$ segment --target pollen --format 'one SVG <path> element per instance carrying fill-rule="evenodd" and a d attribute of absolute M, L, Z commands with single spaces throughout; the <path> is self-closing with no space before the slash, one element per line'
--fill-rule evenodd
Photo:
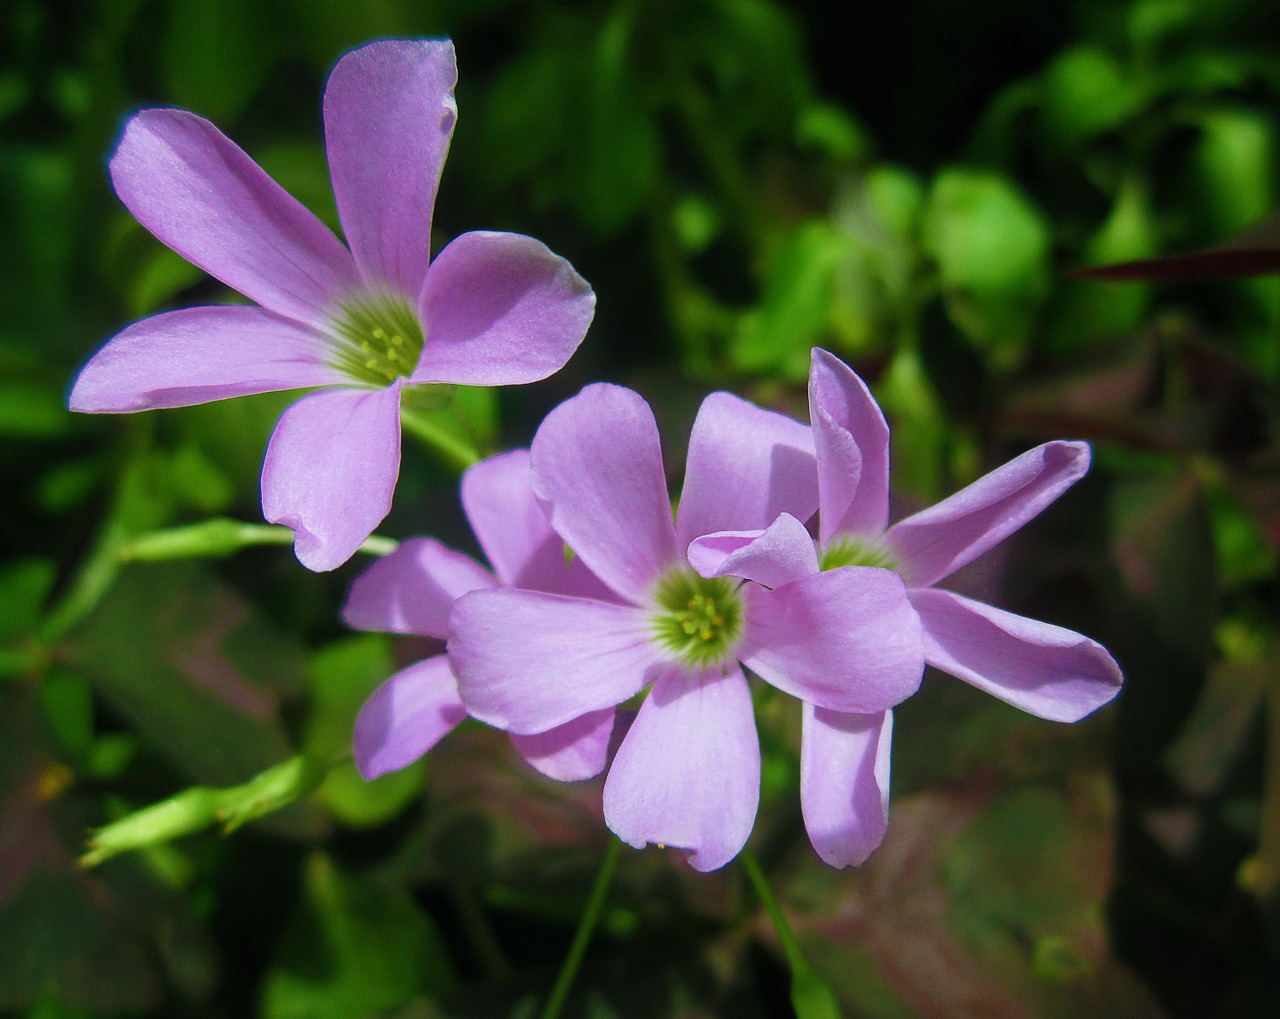
<path fill-rule="evenodd" d="M 681 568 L 666 574 L 656 586 L 653 598 L 655 609 L 651 622 L 655 638 L 667 651 L 690 667 L 701 668 L 722 662 L 731 657 L 741 635 L 743 615 L 741 600 L 734 581 L 727 578 L 702 578 L 692 570 Z"/>
<path fill-rule="evenodd" d="M 407 299 L 399 295 L 379 291 L 344 301 L 335 312 L 329 329 L 332 354 L 331 363 L 356 382 L 364 385 L 382 387 L 400 377 L 407 377 L 413 371 L 424 344 L 423 328 Z"/>

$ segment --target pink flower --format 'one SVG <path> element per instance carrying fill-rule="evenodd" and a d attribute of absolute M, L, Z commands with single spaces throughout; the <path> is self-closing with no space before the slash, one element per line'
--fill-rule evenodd
<path fill-rule="evenodd" d="M 1123 680 L 1117 664 L 1101 645 L 1069 630 L 1009 613 L 934 586 L 1009 536 L 1042 511 L 1087 471 L 1091 455 L 1086 443 L 1057 441 L 1032 449 L 935 506 L 888 527 L 888 426 L 868 389 L 855 373 L 830 353 L 814 349 L 808 392 L 817 462 L 820 522 L 817 544 L 798 518 L 782 515 L 764 531 L 727 532 L 701 538 L 690 548 L 690 561 L 703 576 L 743 576 L 769 585 L 778 593 L 828 570 L 859 566 L 886 567 L 902 577 L 922 627 L 925 661 L 1041 718 L 1073 723 L 1113 699 Z M 887 828 L 892 712 L 846 712 L 804 698 L 801 765 L 801 797 L 806 826 L 817 853 L 833 867 L 862 863 L 880 843 Z"/>
<path fill-rule="evenodd" d="M 145 108 L 128 119 L 110 162 L 111 181 L 122 202 L 155 237 L 256 304 L 184 308 L 138 321 L 114 336 L 81 370 L 69 399 L 73 411 L 118 413 L 187 405 L 260 392 L 324 386 L 285 410 L 268 445 L 261 477 L 265 518 L 295 529 L 295 554 L 308 569 L 331 570 L 349 558 L 388 513 L 399 468 L 401 387 L 429 383 L 508 385 L 541 380 L 564 365 L 584 336 L 594 312 L 594 294 L 569 264 L 532 238 L 506 233 L 463 233 L 429 260 L 432 209 L 456 114 L 454 50 L 448 40 L 381 40 L 353 50 L 337 61 L 323 96 L 326 144 L 335 198 L 349 248 L 209 122 L 183 109 Z"/>
<path fill-rule="evenodd" d="M 750 691 L 739 661 L 767 682 L 832 711 L 880 713 L 916 691 L 923 671 L 920 628 L 900 578 L 886 569 L 845 569 L 816 574 L 776 591 L 726 578 L 702 579 L 689 567 L 684 551 L 695 537 L 714 530 L 761 527 L 784 512 L 806 517 L 816 509 L 818 492 L 809 429 L 722 392 L 705 399 L 692 430 L 682 494 L 674 526 L 656 424 L 642 397 L 618 386 L 591 385 L 547 415 L 532 444 L 533 487 L 555 531 L 616 597 L 610 600 L 509 588 L 476 591 L 459 598 L 450 614 L 448 648 L 465 709 L 482 721 L 516 733 L 540 732 L 587 713 L 612 707 L 651 687 L 609 770 L 603 791 L 606 824 L 624 841 L 636 847 L 654 843 L 685 849 L 697 870 L 717 869 L 738 854 L 751 831 L 759 799 L 760 759 Z"/>
<path fill-rule="evenodd" d="M 470 468 L 461 479 L 463 509 L 494 571 L 431 538 L 410 538 L 354 580 L 343 611 L 344 621 L 353 628 L 445 639 L 448 618 L 454 600 L 469 591 L 516 585 L 533 590 L 610 600 L 611 594 L 578 559 L 566 562 L 563 543 L 552 530 L 531 492 L 528 450 L 518 450 L 492 457 Z M 408 667 L 389 678 L 365 703 L 356 721 L 354 745 L 357 767 L 368 780 L 416 761 L 466 717 L 447 658 L 442 652 Z M 538 770 L 559 781 L 591 778 L 603 771 L 615 714 L 611 707 L 584 713 L 545 732 L 511 737 L 518 751 Z"/>

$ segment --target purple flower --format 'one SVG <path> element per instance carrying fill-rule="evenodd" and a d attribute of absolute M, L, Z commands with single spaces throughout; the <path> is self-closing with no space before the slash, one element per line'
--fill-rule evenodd
<path fill-rule="evenodd" d="M 1084 442 L 1056 441 L 1032 449 L 940 503 L 888 527 L 888 426 L 868 389 L 853 371 L 828 352 L 814 349 L 809 386 L 810 409 L 817 462 L 820 522 L 817 545 L 797 518 L 782 515 L 765 531 L 710 534 L 692 544 L 689 561 L 705 576 L 745 576 L 784 591 L 828 570 L 861 566 L 888 568 L 901 576 L 922 627 L 925 661 L 1041 718 L 1067 722 L 1078 720 L 1114 698 L 1123 680 L 1117 664 L 1100 644 L 1066 629 L 1006 612 L 934 586 L 1012 534 L 1044 509 L 1088 471 L 1091 450 Z M 806 826 L 818 854 L 833 867 L 862 863 L 883 839 L 887 824 L 892 713 L 837 710 L 804 698 L 800 791 Z"/>
<path fill-rule="evenodd" d="M 490 458 L 470 468 L 462 477 L 461 494 L 465 513 L 493 569 L 492 573 L 474 559 L 427 537 L 405 540 L 394 552 L 378 560 L 354 581 L 342 613 L 345 622 L 354 628 L 445 639 L 449 612 L 455 599 L 470 591 L 515 585 L 533 590 L 610 600 L 611 594 L 579 560 L 566 561 L 563 543 L 552 530 L 531 492 L 528 450 L 518 450 Z M 357 767 L 368 780 L 416 761 L 466 717 L 447 658 L 442 652 L 394 674 L 365 703 L 356 721 L 354 745 Z M 590 778 L 603 771 L 615 715 L 610 707 L 583 713 L 547 731 L 511 737 L 518 751 L 537 769 L 562 782 Z"/>
<path fill-rule="evenodd" d="M 209 122 L 183 109 L 145 108 L 128 119 L 109 165 L 115 192 L 143 226 L 169 247 L 257 304 L 197 307 L 165 312 L 135 323 L 114 336 L 82 369 L 69 398 L 73 411 L 117 413 L 189 405 L 253 393 L 322 386 L 285 410 L 268 445 L 261 478 L 264 516 L 294 529 L 296 555 L 311 570 L 331 570 L 347 560 L 388 513 L 399 468 L 401 388 L 424 383 L 507 385 L 541 380 L 562 367 L 581 341 L 594 313 L 594 294 L 568 263 L 534 239 L 509 233 L 466 232 L 429 260 L 432 208 L 456 115 L 454 50 L 448 40 L 381 40 L 343 55 L 329 76 L 324 97 L 326 145 L 336 203 L 349 248 Z"/>
<path fill-rule="evenodd" d="M 751 831 L 759 798 L 760 760 L 751 695 L 739 661 L 767 682 L 830 710 L 866 713 L 883 711 L 916 691 L 923 671 L 920 627 L 900 578 L 887 570 L 857 569 L 822 572 L 776 591 L 726 578 L 703 579 L 689 567 L 684 550 L 700 534 L 731 528 L 759 528 L 786 512 L 807 518 L 816 508 L 818 494 L 809 428 L 721 392 L 707 397 L 692 428 L 682 495 L 674 526 L 656 424 L 646 402 L 631 390 L 597 383 L 550 412 L 532 442 L 533 487 L 555 531 L 617 598 L 610 600 L 509 588 L 476 591 L 457 600 L 450 616 L 448 648 L 463 702 L 473 717 L 516 733 L 540 732 L 584 714 L 616 705 L 651 687 L 609 770 L 603 793 L 606 824 L 624 841 L 636 847 L 654 843 L 685 849 L 697 870 L 717 869 L 738 854 Z"/>

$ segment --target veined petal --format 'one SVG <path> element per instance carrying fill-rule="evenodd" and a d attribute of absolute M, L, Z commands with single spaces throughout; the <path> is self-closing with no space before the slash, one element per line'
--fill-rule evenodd
<path fill-rule="evenodd" d="M 156 408 L 186 406 L 248 394 L 341 383 L 344 376 L 321 360 L 322 345 L 312 331 L 255 306 L 231 305 L 187 308 L 158 314 L 133 323 L 110 339 L 83 367 L 69 396 L 71 410 L 94 413 L 120 413 Z"/>
<path fill-rule="evenodd" d="M 116 194 L 140 223 L 167 246 L 224 283 L 268 309 L 302 323 L 324 327 L 334 303 L 356 287 L 359 275 L 349 252 L 322 222 L 279 186 L 257 164 L 207 120 L 181 109 L 143 109 L 129 118 L 108 166 Z"/>
<path fill-rule="evenodd" d="M 1085 442 L 1053 441 L 1026 452 L 934 506 L 902 520 L 889 529 L 885 539 L 897 553 L 907 582 L 913 587 L 928 588 L 978 557 L 1038 515 L 1087 472 L 1090 462 L 1090 447 Z"/>
<path fill-rule="evenodd" d="M 422 756 L 466 717 L 446 657 L 441 655 L 426 659 L 394 674 L 373 693 L 363 706 L 355 723 L 354 746 L 356 765 L 367 780 L 404 767 Z"/>
<path fill-rule="evenodd" d="M 638 849 L 650 843 L 688 851 L 690 864 L 699 871 L 711 871 L 725 865 L 739 853 L 750 835 L 758 807 L 761 761 L 750 693 L 743 673 L 734 665 L 724 674 L 688 672 L 678 667 L 670 668 L 659 677 L 617 753 L 604 785 L 604 814 L 607 825 L 621 840 Z"/>
<path fill-rule="evenodd" d="M 881 411 L 865 383 L 838 358 L 816 347 L 812 353 L 809 393 L 814 442 L 816 446 L 821 510 L 820 538 L 825 546 L 836 534 L 880 534 L 888 520 L 889 462 L 889 430 Z"/>
<path fill-rule="evenodd" d="M 443 639 L 447 636 L 449 611 L 457 598 L 469 591 L 497 587 L 497 580 L 471 557 L 450 548 L 431 538 L 415 538 L 402 541 L 394 551 L 378 559 L 353 582 L 342 610 L 343 622 L 355 629 L 418 635 Z"/>
<path fill-rule="evenodd" d="M 653 679 L 648 673 L 659 657 L 651 644 L 643 615 L 631 607 L 518 589 L 497 589 L 470 593 L 457 600 L 451 613 L 448 647 L 464 705 L 474 717 L 502 729 L 521 734 L 542 733 L 589 713 L 612 707 L 631 697 Z"/>
<path fill-rule="evenodd" d="M 416 302 L 426 276 L 433 207 L 457 112 L 453 91 L 457 78 L 454 48 L 450 40 L 384 39 L 363 45 L 343 55 L 330 74 L 323 99 L 326 145 L 336 203 L 346 238 L 362 274 L 396 287 Z"/>
<path fill-rule="evenodd" d="M 767 527 L 783 512 L 806 521 L 817 508 L 817 487 L 812 439 L 808 427 L 784 415 L 757 407 L 729 393 L 716 392 L 704 399 L 691 431 L 684 482 L 677 518 L 678 545 L 682 549 L 702 534 Z"/>
<path fill-rule="evenodd" d="M 593 711 L 544 733 L 524 735 L 511 734 L 513 745 L 530 765 L 546 776 L 558 781 L 579 781 L 592 778 L 604 771 L 615 721 L 615 709 L 609 708 L 598 711 Z"/>
<path fill-rule="evenodd" d="M 594 314 L 595 293 L 566 261 L 532 238 L 511 233 L 473 232 L 457 237 L 438 254 L 428 270 L 420 302 L 420 317 L 425 324 L 427 340 L 411 381 L 493 386 L 530 383 L 547 377 L 561 369 L 583 340 Z"/>
<path fill-rule="evenodd" d="M 819 561 L 813 540 L 803 524 L 788 514 L 783 514 L 763 531 L 722 532 L 703 536 L 689 544 L 688 557 L 691 566 L 703 577 L 724 576 L 740 577 L 773 588 L 819 572 Z"/>
<path fill-rule="evenodd" d="M 922 628 L 899 576 L 888 570 L 869 567 L 844 567 L 800 579 L 771 591 L 752 584 L 744 588 L 748 619 L 739 655 L 744 664 L 772 685 L 816 706 L 849 713 L 874 713 L 892 707 L 916 691 L 922 679 L 924 666 Z"/>
<path fill-rule="evenodd" d="M 1054 721 L 1075 722 L 1112 700 L 1124 681 L 1120 669 L 1107 650 L 1094 641 L 1067 629 L 1007 612 L 941 589 L 913 589 L 909 593 L 924 626 L 925 661 L 1027 712 Z"/>
<path fill-rule="evenodd" d="M 381 390 L 335 389 L 315 393 L 289 406 L 279 420 L 267 450 L 262 475 L 263 512 L 267 520 L 295 530 L 295 554 L 305 567 L 318 571 L 332 570 L 349 559 L 389 512 L 398 472 L 400 451 L 400 382 Z"/>
<path fill-rule="evenodd" d="M 848 714 L 828 711 L 806 703 L 803 707 L 801 763 L 801 799 L 806 828 L 817 854 L 831 867 L 848 867 L 862 864 L 884 839 L 888 821 L 892 713 Z"/>
<path fill-rule="evenodd" d="M 642 603 L 660 573 L 677 562 L 675 535 L 662 460 L 658 430 L 650 408 L 636 392 L 609 384 L 592 384 L 550 412 L 537 431 L 532 444 L 533 488 L 556 532 L 603 582 L 625 598 Z"/>
<path fill-rule="evenodd" d="M 461 479 L 461 498 L 468 520 L 497 576 L 508 586 L 614 601 L 614 594 L 591 573 L 575 555 L 566 562 L 565 543 L 552 529 L 545 513 L 533 494 L 529 451 L 521 449 L 493 456 L 469 468 Z"/>

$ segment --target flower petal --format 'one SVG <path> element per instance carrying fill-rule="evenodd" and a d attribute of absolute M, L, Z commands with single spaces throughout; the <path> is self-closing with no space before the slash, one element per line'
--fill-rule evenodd
<path fill-rule="evenodd" d="M 403 541 L 389 554 L 378 559 L 353 582 L 342 610 L 343 622 L 355 629 L 417 635 L 442 639 L 447 636 L 449 611 L 457 598 L 469 591 L 498 586 L 495 578 L 471 557 L 449 548 L 432 538 L 416 538 Z"/>
<path fill-rule="evenodd" d="M 691 431 L 684 482 L 677 518 L 678 547 L 684 550 L 693 539 L 711 532 L 765 528 L 784 512 L 805 521 L 817 510 L 817 488 L 812 439 L 808 427 L 779 413 L 762 409 L 728 393 L 716 392 L 704 399 Z"/>
<path fill-rule="evenodd" d="M 649 670 L 659 659 L 651 645 L 643 616 L 632 607 L 516 589 L 497 589 L 466 594 L 456 602 L 450 616 L 449 652 L 464 704 L 474 717 L 502 729 L 522 734 L 543 733 L 587 713 L 615 706 L 635 694 L 650 681 Z"/>
<path fill-rule="evenodd" d="M 968 564 L 1038 515 L 1089 470 L 1090 448 L 1085 442 L 1054 441 L 1028 451 L 936 505 L 904 519 L 889 529 L 885 538 L 900 556 L 904 575 L 911 587 L 928 587 Z"/>
<path fill-rule="evenodd" d="M 345 53 L 330 73 L 324 96 L 326 146 L 337 207 L 346 238 L 362 274 L 395 286 L 416 303 L 428 268 L 432 209 L 457 113 L 453 91 L 457 78 L 454 48 L 449 40 L 383 39 Z"/>
<path fill-rule="evenodd" d="M 267 520 L 295 529 L 295 553 L 305 567 L 318 571 L 332 570 L 349 559 L 389 512 L 399 467 L 400 443 L 400 381 L 382 390 L 335 389 L 311 394 L 287 408 L 276 427 L 267 450 L 262 475 L 263 512 Z"/>
<path fill-rule="evenodd" d="M 554 529 L 595 574 L 621 596 L 642 602 L 659 574 L 676 562 L 676 543 L 656 422 L 646 402 L 631 389 L 596 383 L 551 411 L 538 429 L 532 444 L 532 485 Z"/>
<path fill-rule="evenodd" d="M 809 393 L 814 444 L 816 448 L 821 509 L 821 540 L 825 546 L 835 534 L 881 533 L 888 519 L 889 468 L 889 430 L 881 410 L 863 381 L 848 366 L 829 353 L 816 347 L 812 353 Z"/>
<path fill-rule="evenodd" d="M 493 456 L 469 468 L 461 479 L 461 498 L 468 520 L 497 576 L 507 586 L 614 601 L 614 594 L 594 576 L 575 555 L 567 563 L 564 542 L 552 529 L 545 513 L 533 494 L 529 451 L 521 449 Z"/>
<path fill-rule="evenodd" d="M 175 252 L 265 308 L 304 324 L 324 326 L 334 303 L 356 287 L 359 276 L 349 252 L 325 225 L 270 178 L 259 166 L 209 122 L 183 109 L 144 108 L 129 119 L 110 161 L 111 180 L 119 198 L 142 225 Z"/>
<path fill-rule="evenodd" d="M 429 267 L 420 301 L 420 316 L 426 327 L 426 343 L 411 381 L 493 386 L 523 384 L 546 378 L 564 366 L 582 341 L 594 316 L 595 294 L 569 263 L 535 239 L 512 233 L 474 232 L 460 235 L 445 247 Z"/>
<path fill-rule="evenodd" d="M 804 703 L 801 758 L 801 803 L 807 831 L 817 854 L 831 867 L 848 867 L 862 864 L 884 839 L 888 821 L 892 711 L 869 714 L 848 714 L 829 711 Z"/>
<path fill-rule="evenodd" d="M 613 707 L 588 713 L 545 733 L 525 735 L 512 734 L 511 739 L 516 748 L 530 765 L 546 776 L 558 781 L 579 781 L 592 778 L 605 770 L 616 714 Z"/>
<path fill-rule="evenodd" d="M 364 704 L 355 722 L 354 747 L 356 764 L 363 777 L 369 779 L 406 766 L 421 757 L 466 717 L 446 657 L 441 655 L 426 659 L 394 674 L 375 691 Z"/>
<path fill-rule="evenodd" d="M 915 692 L 921 682 L 924 666 L 921 625 L 898 575 L 888 570 L 869 567 L 843 567 L 797 580 L 771 591 L 755 585 L 744 587 L 747 621 L 739 657 L 753 671 L 769 683 L 801 699 L 835 711 L 870 714 L 890 708 Z"/>
<path fill-rule="evenodd" d="M 758 807 L 761 763 L 750 692 L 744 676 L 735 665 L 723 675 L 688 672 L 678 666 L 667 669 L 656 682 L 617 753 L 603 788 L 604 817 L 608 826 L 621 840 L 638 849 L 650 843 L 690 851 L 689 863 L 701 872 L 721 868 L 739 853 L 749 837 Z"/>
<path fill-rule="evenodd" d="M 1113 699 L 1123 683 L 1121 671 L 1107 650 L 1094 641 L 1065 628 L 1013 614 L 941 589 L 916 589 L 908 592 L 923 622 L 925 661 L 1023 710 L 1049 720 L 1074 723 Z"/>
<path fill-rule="evenodd" d="M 819 572 L 819 561 L 813 540 L 803 524 L 788 514 L 782 514 L 764 531 L 721 532 L 697 538 L 689 545 L 688 558 L 690 563 L 703 577 L 732 576 L 754 581 L 772 588 Z"/>
<path fill-rule="evenodd" d="M 254 306 L 231 305 L 189 308 L 157 314 L 134 323 L 112 337 L 83 367 L 68 398 L 71 410 L 94 413 L 118 413 L 157 408 L 185 406 L 249 394 L 340 383 L 345 377 L 320 359 L 322 345 L 311 331 Z"/>

